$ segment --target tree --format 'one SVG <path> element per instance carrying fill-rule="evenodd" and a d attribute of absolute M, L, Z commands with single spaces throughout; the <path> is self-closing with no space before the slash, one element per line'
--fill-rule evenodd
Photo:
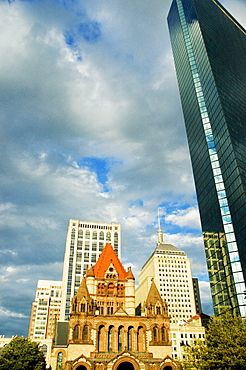
<path fill-rule="evenodd" d="M 180 365 L 180 369 L 216 370 L 241 370 L 246 369 L 246 328 L 242 318 L 231 314 L 230 312 L 226 311 L 221 316 L 211 317 L 206 334 L 206 342 L 198 341 L 190 347 L 186 347 L 184 351 L 185 357 L 184 361 Z"/>
<path fill-rule="evenodd" d="M 45 358 L 42 352 L 39 347 L 38 343 L 33 342 L 29 339 L 21 337 L 17 337 L 12 340 L 6 347 L 4 347 L 0 353 L 0 370 L 46 370 L 46 363 Z"/>

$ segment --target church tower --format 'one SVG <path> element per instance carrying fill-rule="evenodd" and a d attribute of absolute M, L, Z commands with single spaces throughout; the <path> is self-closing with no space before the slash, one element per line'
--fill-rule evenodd
<path fill-rule="evenodd" d="M 172 349 L 169 337 L 170 327 L 170 320 L 168 315 L 167 304 L 162 299 L 154 282 L 153 281 L 141 316 L 135 316 L 135 278 L 130 268 L 126 271 L 110 243 L 107 243 L 95 265 L 88 270 L 71 302 L 71 310 L 68 322 L 68 339 L 66 347 L 60 345 L 56 342 L 52 354 L 52 368 L 59 368 L 58 363 L 64 370 L 98 370 L 107 369 L 118 370 L 127 369 L 131 370 L 148 369 L 156 370 L 161 369 L 176 369 L 175 363 L 171 358 Z"/>

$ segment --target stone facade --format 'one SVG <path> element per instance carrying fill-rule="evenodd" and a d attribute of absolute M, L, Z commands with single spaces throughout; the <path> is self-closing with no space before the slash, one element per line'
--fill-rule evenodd
<path fill-rule="evenodd" d="M 171 342 L 169 338 L 170 328 L 170 321 L 166 302 L 163 302 L 154 282 L 152 282 L 146 302 L 142 312 L 142 316 L 135 316 L 135 298 L 134 277 L 131 270 L 126 271 L 119 260 L 111 245 L 107 243 L 95 266 L 88 270 L 80 285 L 79 290 L 72 300 L 71 305 L 71 310 L 68 328 L 68 340 L 66 346 L 55 345 L 52 351 L 51 362 L 53 370 L 88 370 L 92 369 L 99 370 L 141 370 L 165 370 L 177 369 L 171 357 L 172 351 Z"/>

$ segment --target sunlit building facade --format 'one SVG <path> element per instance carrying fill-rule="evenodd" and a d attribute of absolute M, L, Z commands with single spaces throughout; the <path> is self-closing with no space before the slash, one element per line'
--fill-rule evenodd
<path fill-rule="evenodd" d="M 170 319 L 168 313 L 168 305 L 162 299 L 153 280 L 147 295 L 145 305 L 141 316 L 135 315 L 135 279 L 130 267 L 126 271 L 113 249 L 111 244 L 107 243 L 95 265 L 87 270 L 86 274 L 83 278 L 77 292 L 71 300 L 71 310 L 66 331 L 67 337 L 66 343 L 61 343 L 55 338 L 51 356 L 51 369 L 92 370 L 176 370 L 176 364 L 172 357 L 172 348 L 170 338 Z"/>
<path fill-rule="evenodd" d="M 139 284 L 136 290 L 136 303 L 137 309 L 143 309 L 147 294 L 153 280 L 154 280 L 162 299 L 168 303 L 168 311 L 171 318 L 171 324 L 177 324 L 188 320 L 197 314 L 201 314 L 201 306 L 199 290 L 197 281 L 193 281 L 190 261 L 184 251 L 170 244 L 163 241 L 163 236 L 161 231 L 159 228 L 158 235 L 158 240 L 157 247 L 142 268 L 138 278 Z"/>
<path fill-rule="evenodd" d="M 245 317 L 246 309 L 246 301 L 244 296 L 246 271 L 246 106 L 246 85 L 245 81 L 246 71 L 246 34 L 244 29 L 220 3 L 215 0 L 173 0 L 168 17 L 168 23 L 188 140 L 198 200 L 205 246 L 213 303 L 215 314 L 220 314 L 225 308 L 229 308 L 235 313 Z"/>
<path fill-rule="evenodd" d="M 64 259 L 62 285 L 62 299 L 60 320 L 67 320 L 70 312 L 71 299 L 77 291 L 83 276 L 88 268 L 95 264 L 107 241 L 111 243 L 116 253 L 120 259 L 121 247 L 121 225 L 118 223 L 112 223 L 90 222 L 70 219 L 68 225 L 65 254 Z"/>
<path fill-rule="evenodd" d="M 37 286 L 35 297 L 34 301 L 32 305 L 28 335 L 29 338 L 34 340 L 43 339 L 51 339 L 54 337 L 56 321 L 59 319 L 60 313 L 61 303 L 62 283 L 61 281 L 45 280 L 39 280 Z"/>

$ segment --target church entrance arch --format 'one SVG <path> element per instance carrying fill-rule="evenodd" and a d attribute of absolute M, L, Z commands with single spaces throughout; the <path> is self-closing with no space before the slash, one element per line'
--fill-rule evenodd
<path fill-rule="evenodd" d="M 122 362 L 117 366 L 117 370 L 135 370 L 135 369 L 132 363 L 125 361 L 126 362 Z"/>
<path fill-rule="evenodd" d="M 79 365 L 79 366 L 74 369 L 76 370 L 88 370 L 86 366 L 82 365 Z"/>
<path fill-rule="evenodd" d="M 116 362 L 113 367 L 112 370 L 140 370 L 140 367 L 138 363 L 134 358 L 128 356 L 124 356 L 117 361 Z"/>

